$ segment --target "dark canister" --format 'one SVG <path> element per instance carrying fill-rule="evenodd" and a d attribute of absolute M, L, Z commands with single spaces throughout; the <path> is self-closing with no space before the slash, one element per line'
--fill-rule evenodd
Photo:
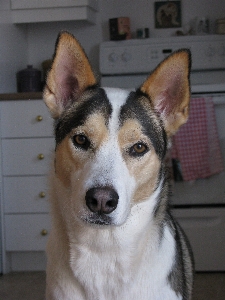
<path fill-rule="evenodd" d="M 32 65 L 28 65 L 26 69 L 22 70 L 17 73 L 17 88 L 18 92 L 37 92 L 41 91 L 41 71 L 34 68 L 33 67 Z"/>

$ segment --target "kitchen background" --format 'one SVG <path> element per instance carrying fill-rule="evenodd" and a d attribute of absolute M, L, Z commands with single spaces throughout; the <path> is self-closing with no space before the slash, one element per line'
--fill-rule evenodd
<path fill-rule="evenodd" d="M 51 119 L 41 100 L 29 100 L 29 110 L 27 106 L 27 100 L 21 101 L 0 101 L 0 160 L 2 164 L 0 168 L 0 210 L 0 225 L 3 221 L 2 236 L 0 230 L 0 248 L 4 251 L 0 251 L 0 272 L 45 270 L 45 259 L 44 250 L 47 236 L 44 223 L 49 221 L 47 202 L 41 191 L 46 181 L 47 166 L 45 160 L 37 161 L 36 154 L 44 150 L 38 148 L 39 144 L 43 145 L 43 138 L 47 153 L 52 146 L 52 134 Z M 1 93 L 13 93 L 17 92 L 16 73 L 30 64 L 41 71 L 43 61 L 52 57 L 57 36 L 60 30 L 68 30 L 76 36 L 84 48 L 96 73 L 99 73 L 99 51 L 101 42 L 109 41 L 109 29 L 108 22 L 109 18 L 129 17 L 130 21 L 132 37 L 135 37 L 137 28 L 149 28 L 150 38 L 160 38 L 167 43 L 169 37 L 174 36 L 177 29 L 186 32 L 203 18 L 209 19 L 209 34 L 214 34 L 216 30 L 216 19 L 225 19 L 225 0 L 181 0 L 182 16 L 182 28 L 156 29 L 154 22 L 154 0 L 89 0 L 98 3 L 98 8 L 91 17 L 92 22 L 82 21 L 69 21 L 51 22 L 51 13 L 47 16 L 45 22 L 28 22 L 24 24 L 15 24 L 13 12 L 11 8 L 11 2 L 22 4 L 33 3 L 53 4 L 60 3 L 60 0 L 0 0 L 0 95 L 2 100 L 6 100 Z M 206 248 L 214 249 L 213 246 L 219 248 L 221 256 L 223 257 L 225 211 L 223 197 L 223 203 L 218 203 L 218 207 L 212 206 L 212 213 L 216 209 L 215 215 L 208 214 L 208 207 L 199 215 L 200 210 L 193 210 L 197 214 L 184 217 L 193 221 L 192 228 L 199 223 L 196 221 L 199 216 L 204 225 L 204 231 L 197 231 L 195 244 L 201 245 L 199 252 L 201 257 L 201 250 L 205 253 Z M 32 274 L 28 273 L 24 278 L 20 273 L 16 288 L 12 289 L 12 277 L 8 277 L 9 282 L 8 286 L 9 294 L 15 293 L 12 298 L 8 297 L 4 289 L 7 285 L 4 280 L 0 281 L 0 299 L 20 299 L 18 295 L 20 290 L 22 296 L 27 288 L 24 284 L 31 286 L 30 297 L 21 296 L 21 299 L 42 299 L 34 296 L 34 286 L 37 286 L 37 294 L 44 294 L 44 273 L 37 273 L 37 276 L 41 276 L 41 286 L 27 279 Z M 203 277 L 202 289 L 197 294 L 198 286 L 197 280 L 194 299 L 224 299 L 224 276 L 218 273 L 212 282 L 212 276 L 207 280 Z M 225 106 L 218 99 L 216 107 L 216 112 L 221 122 L 220 131 L 221 139 L 225 142 L 224 127 L 224 118 Z M 214 250 L 208 260 L 216 263 L 214 270 L 225 270 L 223 262 Z M 186 185 L 181 194 L 189 194 L 194 201 L 196 194 L 202 195 L 202 189 L 197 190 L 193 189 L 193 194 L 189 193 L 191 185 Z M 201 241 L 206 229 L 209 237 L 207 246 Z M 23 151 L 22 144 L 28 146 L 32 151 Z M 36 114 L 40 113 L 44 120 L 36 119 Z M 20 189 L 21 185 L 25 190 L 25 198 Z M 19 167 L 10 159 L 13 155 Z M 90 3 L 89 1 L 78 0 L 73 3 L 82 2 Z M 68 3 L 72 0 L 61 0 L 61 3 Z M 211 270 L 206 265 L 201 270 Z M 218 192 L 222 193 L 223 182 Z M 225 35 L 221 37 L 224 46 Z M 27 206 L 27 199 L 33 199 Z M 215 238 L 214 227 L 218 234 Z M 29 220 L 33 226 L 27 226 Z M 21 20 L 26 16 L 20 15 Z M 24 160 L 30 162 L 25 165 Z M 220 183 L 215 176 L 214 180 Z M 214 243 L 214 238 L 219 241 Z M 205 195 L 209 191 L 205 189 Z M 7 234 L 7 242 L 4 241 Z M 31 152 L 35 153 L 33 158 Z M 17 159 L 18 154 L 21 159 Z M 218 210 L 221 215 L 217 215 Z M 3 275 L 7 279 L 8 275 Z"/>
<path fill-rule="evenodd" d="M 96 13 L 96 24 L 90 24 L 81 21 L 77 22 L 73 21 L 69 22 L 49 22 L 21 25 L 16 25 L 12 24 L 12 16 L 10 8 L 10 0 L 0 0 L 0 93 L 12 92 L 16 92 L 16 82 L 15 73 L 19 70 L 24 69 L 29 63 L 40 70 L 42 61 L 52 57 L 56 38 L 59 31 L 65 29 L 73 33 L 79 40 L 86 51 L 95 70 L 99 70 L 99 44 L 103 41 L 109 40 L 108 20 L 111 18 L 126 16 L 130 18 L 131 28 L 132 33 L 135 33 L 137 28 L 149 28 L 150 32 L 150 37 L 167 37 L 173 35 L 177 29 L 155 29 L 154 22 L 154 0 L 98 0 L 98 10 Z M 216 19 L 224 18 L 225 6 L 225 0 L 219 0 L 211 1 L 209 0 L 182 0 L 182 26 L 185 31 L 196 18 L 200 19 L 206 16 L 210 21 L 210 31 L 214 33 Z"/>
<path fill-rule="evenodd" d="M 36 142 L 45 147 L 48 153 L 52 145 L 52 121 L 43 103 L 39 100 L 29 101 L 19 101 L 0 101 L 0 136 L 2 140 L 2 147 L 0 142 L 0 166 L 2 170 L 2 181 L 0 171 L 0 199 L 2 195 L 1 215 L 3 226 L 2 232 L 3 254 L 3 272 L 7 272 L 11 270 L 37 270 L 44 269 L 44 249 L 47 236 L 46 229 L 38 228 L 38 234 L 31 230 L 36 230 L 34 223 L 41 224 L 49 220 L 47 202 L 41 191 L 42 185 L 46 182 L 47 166 L 45 160 L 28 156 L 38 151 Z M 150 38 L 159 38 L 170 46 L 172 37 L 178 29 L 186 32 L 203 18 L 209 19 L 209 34 L 216 33 L 216 19 L 225 19 L 225 0 L 214 0 L 213 5 L 211 0 L 181 0 L 182 16 L 182 28 L 162 29 L 156 29 L 154 22 L 154 0 L 79 0 L 75 2 L 92 3 L 98 3 L 98 7 L 90 17 L 91 23 L 84 20 L 78 21 L 68 21 L 52 22 L 51 7 L 44 22 L 33 22 L 36 16 L 35 9 L 31 12 L 30 21 L 25 24 L 14 24 L 16 15 L 19 11 L 11 10 L 11 3 L 27 4 L 26 0 L 0 0 L 0 95 L 3 100 L 2 93 L 13 93 L 17 92 L 16 73 L 30 64 L 41 71 L 43 61 L 52 57 L 54 50 L 55 41 L 60 30 L 67 30 L 74 34 L 80 41 L 97 73 L 99 72 L 99 51 L 101 42 L 109 41 L 109 32 L 108 19 L 119 17 L 129 17 L 132 35 L 134 37 L 138 28 L 149 28 Z M 209 246 L 214 234 L 214 227 L 219 226 L 218 241 L 224 242 L 224 223 L 225 218 L 224 197 L 218 199 L 218 216 L 216 210 L 215 215 L 208 215 L 208 208 L 201 211 L 200 219 L 204 222 L 204 230 L 201 234 L 211 233 L 205 239 Z M 216 112 L 221 122 L 221 140 L 225 141 L 224 132 L 224 105 L 219 94 L 217 100 Z M 28 3 L 47 3 L 51 4 L 72 2 L 72 0 L 32 0 Z M 221 268 L 220 256 L 214 259 L 215 253 L 213 249 L 210 254 L 217 263 L 215 270 L 224 270 L 225 258 Z M 192 199 L 198 192 L 200 196 L 206 185 L 205 180 L 199 192 L 194 187 Z M 27 16 L 27 10 L 19 16 L 19 23 L 23 23 Z M 199 209 L 194 216 L 183 217 L 194 222 L 199 216 Z M 35 207 L 31 206 L 31 201 L 27 203 L 32 198 L 29 193 L 34 194 Z M 60 19 L 67 19 L 67 14 L 60 10 Z M 225 92 L 223 76 L 219 74 L 223 82 L 223 93 Z M 224 46 L 220 55 L 224 58 Z M 40 115 L 36 116 L 38 110 L 42 111 Z M 207 266 L 200 270 L 210 270 Z M 211 211 L 214 214 L 215 202 Z M 224 45 L 225 35 L 221 38 Z M 219 192 L 222 193 L 223 181 Z M 21 147 L 27 145 L 26 151 Z M 27 226 L 28 220 L 32 226 Z M 74 14 L 75 19 L 80 16 Z M 4 236 L 8 237 L 5 243 Z M 40 14 L 40 19 L 45 17 Z M 30 240 L 25 240 L 27 235 Z M 210 225 L 213 229 L 209 230 Z M 14 154 L 14 160 L 11 159 Z M 214 179 L 218 184 L 218 180 Z"/>

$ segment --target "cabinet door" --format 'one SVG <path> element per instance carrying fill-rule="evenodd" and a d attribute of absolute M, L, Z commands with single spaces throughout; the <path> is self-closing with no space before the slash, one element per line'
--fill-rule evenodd
<path fill-rule="evenodd" d="M 5 213 L 7 214 L 14 213 L 48 213 L 49 209 L 48 200 L 48 189 L 47 185 L 48 181 L 47 176 L 24 176 L 22 177 L 4 177 L 3 179 L 4 193 L 3 193 Z"/>
<path fill-rule="evenodd" d="M 195 261 L 195 265 L 196 271 L 225 271 L 225 208 L 191 208 L 189 209 L 174 209 L 173 214 L 176 218 L 187 235 L 193 250 Z"/>
<path fill-rule="evenodd" d="M 44 175 L 49 173 L 50 162 L 51 154 L 54 149 L 54 138 L 38 138 L 34 139 L 6 139 L 2 141 L 3 165 L 3 176 L 34 175 Z"/>
<path fill-rule="evenodd" d="M 46 247 L 46 244 L 50 227 L 50 218 L 48 214 L 24 214 L 19 215 L 5 215 L 5 233 L 6 251 L 44 251 Z"/>
<path fill-rule="evenodd" d="M 26 100 L 20 101 L 7 101 L 0 103 L 1 123 L 2 138 L 35 137 L 49 137 L 53 136 L 53 121 L 47 108 L 43 101 L 44 100 Z"/>

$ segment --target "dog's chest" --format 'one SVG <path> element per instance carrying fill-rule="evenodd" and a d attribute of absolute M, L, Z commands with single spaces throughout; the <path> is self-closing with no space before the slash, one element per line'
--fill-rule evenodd
<path fill-rule="evenodd" d="M 138 246 L 134 244 L 122 249 L 119 244 L 115 244 L 115 240 L 110 244 L 110 237 L 108 237 L 107 243 L 99 243 L 97 236 L 96 241 L 92 245 L 92 250 L 88 247 L 79 245 L 71 258 L 71 266 L 75 276 L 83 287 L 85 291 L 84 299 L 103 300 L 124 299 L 136 299 L 137 297 L 144 300 L 170 299 L 180 299 L 171 289 L 167 280 L 167 275 L 172 266 L 174 251 L 173 247 L 168 247 L 172 240 L 168 241 L 169 235 L 160 249 L 148 245 L 147 250 L 144 244 Z M 135 251 L 135 246 L 138 251 Z"/>
<path fill-rule="evenodd" d="M 73 252 L 71 255 L 71 266 L 75 276 L 84 288 L 85 292 L 85 299 L 122 299 L 125 295 L 125 291 L 124 287 L 126 287 L 132 279 L 131 269 L 132 269 L 131 261 L 129 251 L 120 253 L 119 247 L 113 246 L 107 238 L 103 243 L 97 242 L 98 238 L 96 236 L 96 239 L 91 246 L 83 245 L 76 245 Z"/>

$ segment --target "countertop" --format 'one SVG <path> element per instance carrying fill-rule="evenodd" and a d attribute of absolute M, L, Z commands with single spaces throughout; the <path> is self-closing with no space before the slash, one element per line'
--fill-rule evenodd
<path fill-rule="evenodd" d="M 42 92 L 28 92 L 26 93 L 6 93 L 0 94 L 0 100 L 23 100 L 38 99 L 43 99 Z"/>

